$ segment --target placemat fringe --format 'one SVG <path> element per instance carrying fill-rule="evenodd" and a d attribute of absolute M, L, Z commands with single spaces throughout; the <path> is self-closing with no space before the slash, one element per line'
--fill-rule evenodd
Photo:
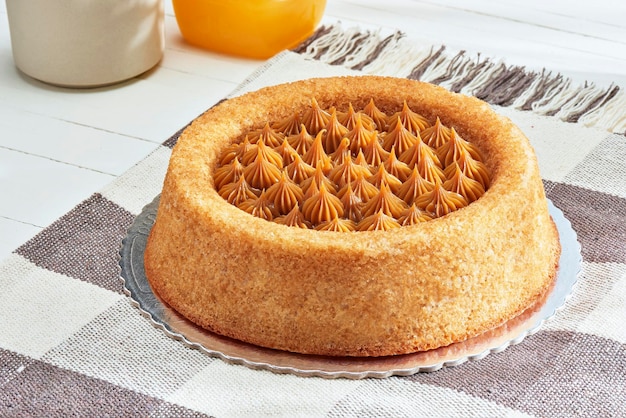
<path fill-rule="evenodd" d="M 440 85 L 452 91 L 474 96 L 495 105 L 508 106 L 521 110 L 532 111 L 541 115 L 556 117 L 567 122 L 578 122 L 616 132 L 626 134 L 626 122 L 623 110 L 626 100 L 626 96 L 617 84 L 604 89 L 591 83 L 576 85 L 569 78 L 545 70 L 531 71 L 522 66 L 514 66 L 479 55 L 469 57 L 465 51 L 449 52 L 445 46 L 421 46 L 398 31 L 383 38 L 379 29 L 373 31 L 356 28 L 345 29 L 339 23 L 331 26 L 322 26 L 304 43 L 294 50 L 308 59 L 318 60 L 333 65 L 340 65 L 366 73 L 410 78 Z"/>
<path fill-rule="evenodd" d="M 626 134 L 626 93 L 623 89 L 618 91 L 615 91 L 615 93 L 611 100 L 607 100 L 601 108 L 590 112 L 580 117 L 579 122 L 591 126 L 604 126 L 608 125 L 612 126 L 613 132 L 620 132 Z"/>

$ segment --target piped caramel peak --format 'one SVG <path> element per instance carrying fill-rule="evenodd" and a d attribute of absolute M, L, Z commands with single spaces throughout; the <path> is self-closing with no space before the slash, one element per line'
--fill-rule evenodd
<path fill-rule="evenodd" d="M 456 163 L 460 168 L 463 173 L 467 176 L 481 183 L 481 184 L 485 190 L 489 187 L 490 183 L 490 174 L 488 169 L 485 164 L 481 161 L 473 158 L 468 154 L 462 154 L 456 162 Z M 453 171 L 448 166 L 445 171 Z"/>
<path fill-rule="evenodd" d="M 398 222 L 403 226 L 407 226 L 412 225 L 419 223 L 428 221 L 433 219 L 433 216 L 427 212 L 420 210 L 414 203 L 404 211 L 403 211 L 402 215 L 398 218 Z"/>
<path fill-rule="evenodd" d="M 235 182 L 243 175 L 244 165 L 241 164 L 238 157 L 235 157 L 231 162 L 216 169 L 215 173 L 213 177 L 215 187 L 219 190 L 222 186 L 226 184 Z"/>
<path fill-rule="evenodd" d="M 330 115 L 330 120 L 325 128 L 326 130 L 324 147 L 327 152 L 332 153 L 336 151 L 340 144 L 342 140 L 349 131 L 349 129 L 338 121 L 337 116 L 336 109 L 332 107 Z"/>
<path fill-rule="evenodd" d="M 270 199 L 268 199 L 266 191 L 262 191 L 260 196 L 251 198 L 244 201 L 237 206 L 244 211 L 252 215 L 269 221 L 273 220 L 275 215 L 274 208 Z"/>
<path fill-rule="evenodd" d="M 355 222 L 357 222 L 363 218 L 362 209 L 364 204 L 362 199 L 353 189 L 351 183 L 348 183 L 338 192 L 337 197 L 339 197 L 344 209 L 344 217 Z"/>
<path fill-rule="evenodd" d="M 315 229 L 319 231 L 349 232 L 355 231 L 357 226 L 355 222 L 349 219 L 337 218 L 332 219 L 334 220 L 324 222 L 316 226 Z"/>
<path fill-rule="evenodd" d="M 341 111 L 335 108 L 323 109 L 313 97 L 310 108 L 279 121 L 263 121 L 258 128 L 242 135 L 243 141 L 225 147 L 218 159 L 213 178 L 214 187 L 226 201 L 255 216 L 289 226 L 328 231 L 378 231 L 413 225 L 446 215 L 467 205 L 481 197 L 490 186 L 490 174 L 477 147 L 462 137 L 451 127 L 444 126 L 438 118 L 431 124 L 427 119 L 410 109 L 405 100 L 401 109 L 386 114 L 376 107 L 372 98 L 361 111 L 350 104 Z"/>
<path fill-rule="evenodd" d="M 452 127 L 449 140 L 439 147 L 436 151 L 440 161 L 446 167 L 459 159 L 463 155 L 469 155 L 472 159 L 480 161 L 482 160 L 479 150 L 472 144 L 460 137 Z"/>
<path fill-rule="evenodd" d="M 390 216 L 385 214 L 382 209 L 376 213 L 365 218 L 357 225 L 358 231 L 385 231 L 401 227 L 400 223 L 394 218 Z"/>
<path fill-rule="evenodd" d="M 399 159 L 410 167 L 418 166 L 427 167 L 435 166 L 441 168 L 442 166 L 438 156 L 434 150 L 426 144 L 418 137 L 418 140 L 409 148 L 400 154 Z"/>
<path fill-rule="evenodd" d="M 417 134 L 414 134 L 408 129 L 404 125 L 398 116 L 397 122 L 393 125 L 393 129 L 384 135 L 383 140 L 383 148 L 390 152 L 393 147 L 400 154 L 404 153 L 408 149 L 412 147 L 418 140 Z"/>
<path fill-rule="evenodd" d="M 314 180 L 316 184 L 319 188 L 323 185 L 335 195 L 336 189 L 335 182 L 328 178 L 326 174 L 326 167 L 322 165 L 318 165 L 315 170 L 312 176 L 302 182 L 301 185 L 302 189 L 306 192 L 309 187 Z"/>
<path fill-rule="evenodd" d="M 401 124 L 408 130 L 413 133 L 418 133 L 431 125 L 426 118 L 410 109 L 406 101 L 404 101 L 402 110 L 393 114 L 388 119 L 388 131 L 395 129 L 397 122 Z"/>
<path fill-rule="evenodd" d="M 319 186 L 319 191 L 304 202 L 302 208 L 302 212 L 306 219 L 314 225 L 318 225 L 343 216 L 344 212 L 343 206 L 339 198 L 329 192 L 324 183 Z"/>
<path fill-rule="evenodd" d="M 296 156 L 299 156 L 298 152 L 290 145 L 288 139 L 284 138 L 282 143 L 274 149 L 282 158 L 284 165 L 287 165 L 291 163 L 295 160 Z"/>
<path fill-rule="evenodd" d="M 271 147 L 275 147 L 279 146 L 282 142 L 285 136 L 284 132 L 276 131 L 270 126 L 268 121 L 261 130 L 256 131 L 252 131 L 249 135 L 250 141 L 252 144 L 256 143 L 260 140 Z"/>
<path fill-rule="evenodd" d="M 450 140 L 451 134 L 451 129 L 443 125 L 437 116 L 435 123 L 431 126 L 423 130 L 420 134 L 423 141 L 430 147 L 434 149 L 438 148 Z"/>
<path fill-rule="evenodd" d="M 375 129 L 375 125 L 370 117 L 366 114 L 362 112 L 356 112 L 353 107 L 351 103 L 349 103 L 349 107 L 347 112 L 338 114 L 338 118 L 339 122 L 343 125 L 349 130 L 353 130 L 357 126 L 357 122 L 364 127 L 367 131 L 371 131 Z"/>
<path fill-rule="evenodd" d="M 264 140 L 261 138 L 255 143 L 251 145 L 248 149 L 243 155 L 241 159 L 242 164 L 247 166 L 256 161 L 262 159 L 278 167 L 278 168 L 282 168 L 283 164 L 283 158 L 278 152 L 274 150 L 274 147 L 266 145 Z"/>
<path fill-rule="evenodd" d="M 316 169 L 308 164 L 302 160 L 302 158 L 299 154 L 295 154 L 292 162 L 286 167 L 286 171 L 289 177 L 294 183 L 299 184 L 311 177 L 315 173 Z"/>
<path fill-rule="evenodd" d="M 365 148 L 370 142 L 377 140 L 377 133 L 367 128 L 363 122 L 362 118 L 360 114 L 358 114 L 354 123 L 353 128 L 345 135 L 350 141 L 350 148 L 351 152 L 355 155 L 361 150 Z"/>
<path fill-rule="evenodd" d="M 299 205 L 303 201 L 304 195 L 302 189 L 289 178 L 286 171 L 283 171 L 279 180 L 267 189 L 267 200 L 271 202 L 276 211 L 280 214 L 287 214 L 295 207 Z"/>
<path fill-rule="evenodd" d="M 400 180 L 392 174 L 387 171 L 384 165 L 379 165 L 377 172 L 367 179 L 371 183 L 379 189 L 381 188 L 383 184 L 386 184 L 394 193 L 398 191 L 402 184 Z"/>
<path fill-rule="evenodd" d="M 278 217 L 274 219 L 275 222 L 281 224 L 292 227 L 296 227 L 304 229 L 310 229 L 310 224 L 305 220 L 304 216 L 300 210 L 297 204 L 287 215 Z"/>
<path fill-rule="evenodd" d="M 356 163 L 352 158 L 348 158 L 341 164 L 335 165 L 328 175 L 329 180 L 341 187 L 355 180 L 360 176 L 368 176 L 371 174 L 368 168 Z"/>
<path fill-rule="evenodd" d="M 455 192 L 446 190 L 441 183 L 437 183 L 431 191 L 427 192 L 420 196 L 415 200 L 415 204 L 421 209 L 433 214 L 438 217 L 446 215 L 463 207 L 467 206 L 468 203 L 466 198 Z"/>
<path fill-rule="evenodd" d="M 364 107 L 363 112 L 366 115 L 374 122 L 378 131 L 382 131 L 386 130 L 387 126 L 387 115 L 381 111 L 377 108 L 373 99 L 370 99 L 370 102 Z"/>
<path fill-rule="evenodd" d="M 300 131 L 301 122 L 301 118 L 299 113 L 295 112 L 292 116 L 276 122 L 271 125 L 274 131 L 281 132 L 286 136 L 297 135 Z"/>
<path fill-rule="evenodd" d="M 388 158 L 382 164 L 385 168 L 387 172 L 397 178 L 401 181 L 405 181 L 410 175 L 412 171 L 408 164 L 401 161 L 397 158 L 396 153 L 395 147 L 393 147 L 390 152 Z"/>
<path fill-rule="evenodd" d="M 268 158 L 263 152 L 260 146 L 256 150 L 252 149 L 248 152 L 255 152 L 257 156 L 254 160 L 249 163 L 243 170 L 243 175 L 250 186 L 260 189 L 268 188 L 280 179 L 282 164 L 282 158 L 281 160 L 280 167 L 274 164 L 273 158 Z M 278 155 L 275 151 L 271 151 L 275 154 Z"/>
<path fill-rule="evenodd" d="M 303 155 L 308 151 L 314 140 L 314 138 L 308 131 L 305 125 L 302 124 L 299 132 L 290 136 L 287 138 L 290 145 L 295 149 L 298 154 Z"/>
<path fill-rule="evenodd" d="M 457 193 L 465 197 L 470 203 L 476 200 L 485 193 L 484 188 L 481 183 L 465 175 L 457 163 L 456 162 L 449 166 L 449 175 L 447 175 L 448 180 L 446 180 L 443 184 L 444 189 Z"/>
<path fill-rule="evenodd" d="M 380 141 L 371 141 L 363 150 L 363 154 L 368 165 L 373 167 L 377 167 L 384 163 L 389 157 L 390 153 L 384 149 Z"/>
<path fill-rule="evenodd" d="M 331 159 L 334 165 L 338 165 L 342 164 L 348 159 L 352 158 L 352 154 L 350 148 L 350 138 L 343 137 L 335 151 L 331 155 Z"/>
<path fill-rule="evenodd" d="M 311 107 L 305 111 L 301 121 L 308 131 L 313 134 L 317 134 L 321 130 L 325 128 L 328 123 L 330 119 L 330 114 L 326 111 L 321 108 L 315 98 L 312 98 L 311 103 Z"/>
<path fill-rule="evenodd" d="M 435 187 L 435 183 L 427 180 L 422 177 L 417 167 L 414 167 L 410 175 L 400 187 L 397 193 L 397 196 L 404 200 L 408 204 L 413 204 L 416 198 L 430 191 Z"/>
<path fill-rule="evenodd" d="M 327 154 L 324 148 L 322 141 L 323 135 L 327 132 L 323 128 L 316 136 L 313 142 L 310 147 L 304 155 L 303 160 L 308 164 L 316 168 L 321 165 L 325 171 L 329 171 L 332 167 L 331 162 L 331 158 Z"/>
<path fill-rule="evenodd" d="M 255 198 L 256 194 L 248 184 L 242 175 L 237 181 L 224 185 L 219 191 L 220 196 L 226 200 L 230 204 L 237 206 L 244 201 L 248 199 Z"/>
<path fill-rule="evenodd" d="M 362 215 L 367 217 L 381 211 L 386 215 L 397 219 L 400 217 L 406 208 L 406 203 L 401 199 L 392 193 L 389 187 L 386 183 L 381 184 L 379 192 L 374 196 L 363 206 Z"/>
<path fill-rule="evenodd" d="M 351 187 L 356 195 L 364 202 L 368 201 L 372 198 L 379 192 L 379 188 L 373 184 L 363 175 L 358 175 L 357 179 L 351 183 Z"/>
<path fill-rule="evenodd" d="M 218 162 L 220 166 L 226 165 L 236 158 L 240 160 L 242 159 L 244 154 L 250 149 L 252 145 L 249 140 L 247 134 L 244 139 L 241 143 L 235 143 L 230 145 L 222 152 L 221 157 Z"/>

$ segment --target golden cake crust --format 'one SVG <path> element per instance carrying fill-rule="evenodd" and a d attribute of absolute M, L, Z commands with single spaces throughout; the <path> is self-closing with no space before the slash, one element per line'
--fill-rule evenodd
<path fill-rule="evenodd" d="M 155 222 L 145 252 L 146 277 L 157 294 L 180 313 L 201 326 L 216 333 L 261 346 L 300 353 L 339 356 L 383 356 L 427 350 L 461 341 L 490 329 L 518 315 L 546 292 L 555 277 L 560 249 L 557 232 L 550 217 L 534 151 L 524 135 L 511 121 L 494 113 L 486 103 L 426 83 L 386 77 L 365 76 L 313 79 L 271 87 L 225 101 L 205 113 L 184 131 L 173 150 Z M 390 114 L 400 109 L 405 100 L 410 108 L 434 122 L 437 117 L 479 148 L 491 173 L 491 185 L 482 197 L 466 207 L 434 220 L 392 230 L 345 233 L 294 228 L 257 218 L 227 203 L 214 188 L 212 176 L 221 150 L 248 131 L 262 128 L 266 121 L 278 121 L 308 107 L 314 97 L 322 108 L 347 109 L 349 103 L 362 109 L 373 97 L 378 108 Z"/>

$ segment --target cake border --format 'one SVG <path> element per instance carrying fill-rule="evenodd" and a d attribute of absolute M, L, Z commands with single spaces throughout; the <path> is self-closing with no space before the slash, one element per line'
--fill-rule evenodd
<path fill-rule="evenodd" d="M 381 357 L 336 357 L 294 353 L 257 346 L 213 333 L 198 326 L 183 317 L 161 300 L 152 289 L 145 274 L 143 256 L 148 236 L 155 221 L 160 194 L 142 210 L 135 219 L 123 240 L 119 253 L 120 278 L 124 292 L 129 297 L 131 302 L 150 323 L 169 337 L 182 342 L 185 346 L 193 348 L 231 364 L 238 364 L 254 369 L 260 369 L 282 374 L 291 374 L 306 377 L 341 378 L 357 379 L 412 375 L 423 372 L 432 372 L 444 368 L 457 366 L 468 361 L 480 360 L 490 354 L 500 352 L 534 334 L 563 307 L 573 291 L 582 267 L 581 247 L 577 239 L 577 234 L 563 212 L 547 199 L 549 213 L 558 231 L 561 252 L 555 278 L 544 299 L 518 316 L 495 329 L 468 340 L 431 350 L 421 352 Z M 531 311 L 528 320 L 522 317 Z M 464 351 L 462 345 L 471 346 Z M 487 336 L 487 342 L 479 342 Z"/>
<path fill-rule="evenodd" d="M 187 318 L 213 332 L 262 346 L 301 353 L 341 356 L 377 356 L 403 354 L 445 346 L 496 327 L 534 304 L 554 279 L 560 247 L 557 232 L 549 215 L 537 160 L 529 140 L 511 120 L 500 115 L 479 99 L 454 93 L 433 85 L 394 77 L 364 76 L 309 79 L 267 87 L 223 102 L 204 113 L 183 132 L 173 148 L 164 182 L 156 223 L 149 237 L 145 254 L 147 275 L 156 292 Z M 432 122 L 438 117 L 479 148 L 493 180 L 482 198 L 461 209 L 431 221 L 385 231 L 364 231 L 357 234 L 323 233 L 271 223 L 246 213 L 227 202 L 212 185 L 217 156 L 249 129 L 263 126 L 264 121 L 276 121 L 310 108 L 313 98 L 321 108 L 362 107 L 375 96 L 377 108 L 387 113 L 399 110 L 403 103 Z"/>

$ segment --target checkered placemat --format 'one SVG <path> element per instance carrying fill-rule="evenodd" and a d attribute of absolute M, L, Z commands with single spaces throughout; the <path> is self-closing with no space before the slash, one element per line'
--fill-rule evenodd
<path fill-rule="evenodd" d="M 506 67 L 499 73 L 489 65 L 435 48 L 418 48 L 398 33 L 388 36 L 326 27 L 296 51 L 282 53 L 253 74 L 232 95 L 264 86 L 305 77 L 366 73 L 412 77 L 436 82 L 454 90 L 481 96 L 523 128 L 536 150 L 548 196 L 572 223 L 582 246 L 583 268 L 572 298 L 541 331 L 500 353 L 456 367 L 411 376 L 361 380 L 306 378 L 250 369 L 214 359 L 169 338 L 147 321 L 124 295 L 119 277 L 118 254 L 122 239 L 134 218 L 160 191 L 176 135 L 110 185 L 88 198 L 0 262 L 0 416 L 340 416 L 481 416 L 626 416 L 626 137 L 619 133 L 626 114 L 620 88 L 579 90 L 566 80 Z"/>

